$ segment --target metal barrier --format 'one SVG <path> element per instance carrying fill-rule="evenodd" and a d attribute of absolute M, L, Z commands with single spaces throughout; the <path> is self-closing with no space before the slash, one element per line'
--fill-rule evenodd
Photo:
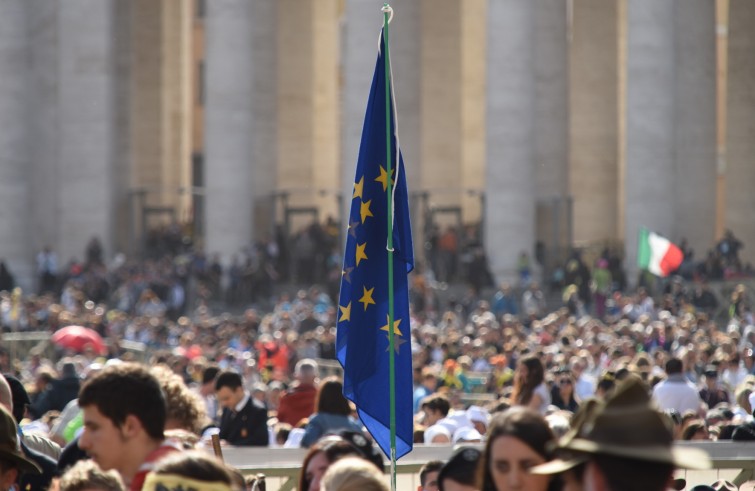
<path fill-rule="evenodd" d="M 296 488 L 303 459 L 306 454 L 307 449 L 293 449 L 250 447 L 224 447 L 223 452 L 225 462 L 246 475 L 262 473 L 268 477 L 267 484 L 269 491 L 289 491 Z M 709 484 L 719 479 L 726 479 L 738 485 L 751 480 L 755 477 L 755 445 L 743 442 L 728 442 L 677 442 L 680 447 L 700 448 L 709 454 L 713 463 L 713 469 L 705 471 L 690 471 L 680 470 L 676 472 L 676 477 L 685 477 L 688 489 L 697 484 Z M 397 489 L 416 489 L 419 482 L 418 474 L 422 465 L 431 460 L 446 460 L 452 454 L 452 447 L 445 445 L 416 445 L 412 452 L 397 462 Z M 390 464 L 386 459 L 386 470 Z"/>

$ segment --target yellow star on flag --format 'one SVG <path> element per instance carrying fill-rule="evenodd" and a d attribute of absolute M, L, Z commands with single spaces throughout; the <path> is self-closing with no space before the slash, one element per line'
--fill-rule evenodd
<path fill-rule="evenodd" d="M 354 184 L 353 196 L 352 199 L 357 198 L 362 198 L 363 196 L 363 192 L 364 176 L 362 176 L 358 182 Z"/>
<path fill-rule="evenodd" d="M 398 327 L 401 321 L 401 319 L 394 319 L 393 327 L 395 336 L 396 335 L 401 336 L 402 334 Z M 388 330 L 389 317 L 390 316 L 386 315 L 387 319 L 387 324 L 380 328 L 380 329 L 387 332 Z"/>
<path fill-rule="evenodd" d="M 366 242 L 363 244 L 357 244 L 356 251 L 356 265 L 358 266 L 361 260 L 364 259 L 368 259 L 367 254 L 366 256 L 365 249 L 367 244 Z"/>
<path fill-rule="evenodd" d="M 367 288 L 363 286 L 363 295 L 359 300 L 359 302 L 363 303 L 365 312 L 366 310 L 368 305 L 371 304 L 375 305 L 375 302 L 372 297 L 375 288 L 374 287 L 368 290 Z"/>
<path fill-rule="evenodd" d="M 339 319 L 339 322 L 346 321 L 350 321 L 351 302 L 350 301 L 346 307 L 344 307 L 339 305 L 339 308 L 341 312 L 341 315 Z"/>
<path fill-rule="evenodd" d="M 386 169 L 382 166 L 380 166 L 380 175 L 374 180 L 381 183 L 383 188 L 384 193 L 387 189 L 387 173 Z M 391 169 L 392 184 L 396 181 L 393 177 L 394 173 L 395 173 L 395 169 Z"/>
<path fill-rule="evenodd" d="M 361 203 L 360 208 L 360 214 L 362 223 L 364 223 L 367 216 L 368 217 L 372 217 L 373 215 L 369 208 L 371 203 L 371 200 L 366 201 Z"/>

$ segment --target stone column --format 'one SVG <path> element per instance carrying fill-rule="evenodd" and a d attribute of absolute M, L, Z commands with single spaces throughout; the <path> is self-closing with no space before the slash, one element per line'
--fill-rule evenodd
<path fill-rule="evenodd" d="M 342 53 L 341 74 L 343 82 L 341 90 L 341 168 L 340 173 L 341 191 L 343 199 L 342 206 L 342 229 L 347 225 L 351 206 L 355 172 L 366 108 L 377 56 L 378 38 L 382 24 L 382 16 L 378 6 L 370 0 L 350 0 L 345 3 L 342 32 Z M 390 33 L 392 64 L 396 74 L 397 54 L 399 42 L 394 35 L 394 27 L 398 19 L 398 13 L 392 25 Z M 402 113 L 398 113 L 399 127 L 403 131 Z M 400 77 L 397 73 L 394 86 L 399 83 Z"/>
<path fill-rule="evenodd" d="M 569 78 L 569 192 L 573 199 L 574 227 L 574 239 L 576 243 L 596 243 L 617 237 L 618 198 L 618 169 L 617 165 L 618 145 L 618 68 L 617 64 L 618 46 L 617 3 L 600 0 L 581 0 L 573 2 Z"/>
<path fill-rule="evenodd" d="M 278 105 L 276 96 L 278 53 L 276 36 L 277 18 L 277 0 L 255 0 L 252 4 L 252 15 L 253 23 L 251 52 L 255 65 L 264 69 L 253 70 L 253 86 L 252 107 L 254 108 L 252 150 L 254 166 L 252 184 L 254 199 L 254 236 L 262 239 L 273 238 L 276 221 L 274 192 L 277 184 L 276 168 L 277 158 L 277 111 Z"/>
<path fill-rule="evenodd" d="M 516 274 L 517 257 L 522 250 L 532 255 L 535 232 L 534 180 L 533 161 L 533 134 L 534 87 L 532 82 L 533 64 L 533 50 L 531 39 L 533 24 L 533 3 L 514 0 L 490 0 L 488 11 L 487 92 L 487 156 L 486 181 L 485 245 L 490 257 L 490 269 L 497 280 L 512 279 Z"/>
<path fill-rule="evenodd" d="M 739 254 L 743 261 L 755 263 L 755 221 L 752 214 L 755 209 L 755 193 L 752 188 L 755 181 L 755 164 L 752 159 L 755 154 L 755 115 L 752 110 L 755 105 L 755 93 L 752 88 L 755 78 L 755 60 L 752 55 L 755 51 L 755 4 L 744 0 L 731 0 L 729 19 L 729 60 L 727 117 L 726 211 L 726 228 L 730 229 L 746 246 Z"/>
<path fill-rule="evenodd" d="M 674 149 L 675 159 L 673 193 L 670 202 L 675 212 L 675 224 L 674 239 L 688 238 L 688 243 L 696 252 L 695 260 L 703 260 L 706 252 L 715 243 L 716 183 L 716 63 L 715 4 L 707 0 L 676 1 L 675 16 L 675 89 L 673 93 L 675 106 Z"/>
<path fill-rule="evenodd" d="M 676 214 L 672 197 L 674 188 L 675 112 L 674 98 L 676 65 L 674 39 L 675 11 L 674 2 L 658 2 L 654 0 L 633 0 L 627 3 L 627 56 L 626 155 L 625 196 L 626 202 L 624 235 L 628 278 L 631 284 L 636 281 L 637 238 L 639 229 L 644 226 L 672 240 L 677 240 L 675 222 Z"/>
<path fill-rule="evenodd" d="M 0 71 L 3 75 L 0 79 L 0 127 L 4 128 L 0 134 L 0 256 L 25 289 L 32 288 L 33 270 L 28 231 L 31 230 L 28 211 L 34 203 L 34 198 L 29 194 L 30 144 L 27 132 L 27 114 L 28 86 L 26 66 L 29 46 L 27 39 L 27 1 L 16 0 L 0 3 Z"/>
<path fill-rule="evenodd" d="M 206 32 L 206 100 L 205 125 L 206 159 L 206 250 L 211 253 L 219 252 L 225 260 L 252 242 L 252 222 L 254 197 L 252 183 L 253 155 L 252 151 L 253 117 L 252 106 L 254 65 L 251 53 L 254 22 L 251 13 L 251 4 L 244 0 L 215 0 L 207 3 Z"/>
<path fill-rule="evenodd" d="M 59 125 L 57 135 L 58 197 L 57 208 L 58 220 L 59 232 L 56 244 L 61 264 L 73 257 L 83 260 L 86 245 L 93 236 L 101 239 L 106 259 L 110 253 L 113 231 L 118 225 L 114 220 L 113 187 L 113 140 L 114 117 L 112 110 L 114 67 L 112 58 L 114 1 L 91 2 L 87 0 L 73 0 L 59 6 L 57 22 L 58 28 L 58 97 Z"/>

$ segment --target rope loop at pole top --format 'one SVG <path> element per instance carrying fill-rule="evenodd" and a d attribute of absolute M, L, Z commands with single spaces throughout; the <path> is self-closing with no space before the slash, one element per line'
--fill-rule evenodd
<path fill-rule="evenodd" d="M 394 11 L 393 10 L 391 6 L 387 3 L 385 3 L 381 9 L 381 12 L 390 14 L 387 22 L 389 25 L 392 20 Z"/>

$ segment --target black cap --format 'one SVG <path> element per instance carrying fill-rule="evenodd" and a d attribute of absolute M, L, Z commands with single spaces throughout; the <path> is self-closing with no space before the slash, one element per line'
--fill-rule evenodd
<path fill-rule="evenodd" d="M 446 464 L 441 469 L 438 476 L 438 482 L 442 490 L 444 479 L 452 479 L 460 484 L 469 485 L 475 485 L 478 464 L 481 459 L 481 451 L 473 447 L 460 447 L 454 453 Z"/>
<path fill-rule="evenodd" d="M 3 376 L 7 381 L 10 387 L 11 391 L 13 407 L 13 415 L 17 422 L 21 422 L 25 414 L 26 406 L 31 403 L 30 399 L 26 390 L 22 383 L 17 378 L 12 375 L 7 374 L 3 374 Z"/>

